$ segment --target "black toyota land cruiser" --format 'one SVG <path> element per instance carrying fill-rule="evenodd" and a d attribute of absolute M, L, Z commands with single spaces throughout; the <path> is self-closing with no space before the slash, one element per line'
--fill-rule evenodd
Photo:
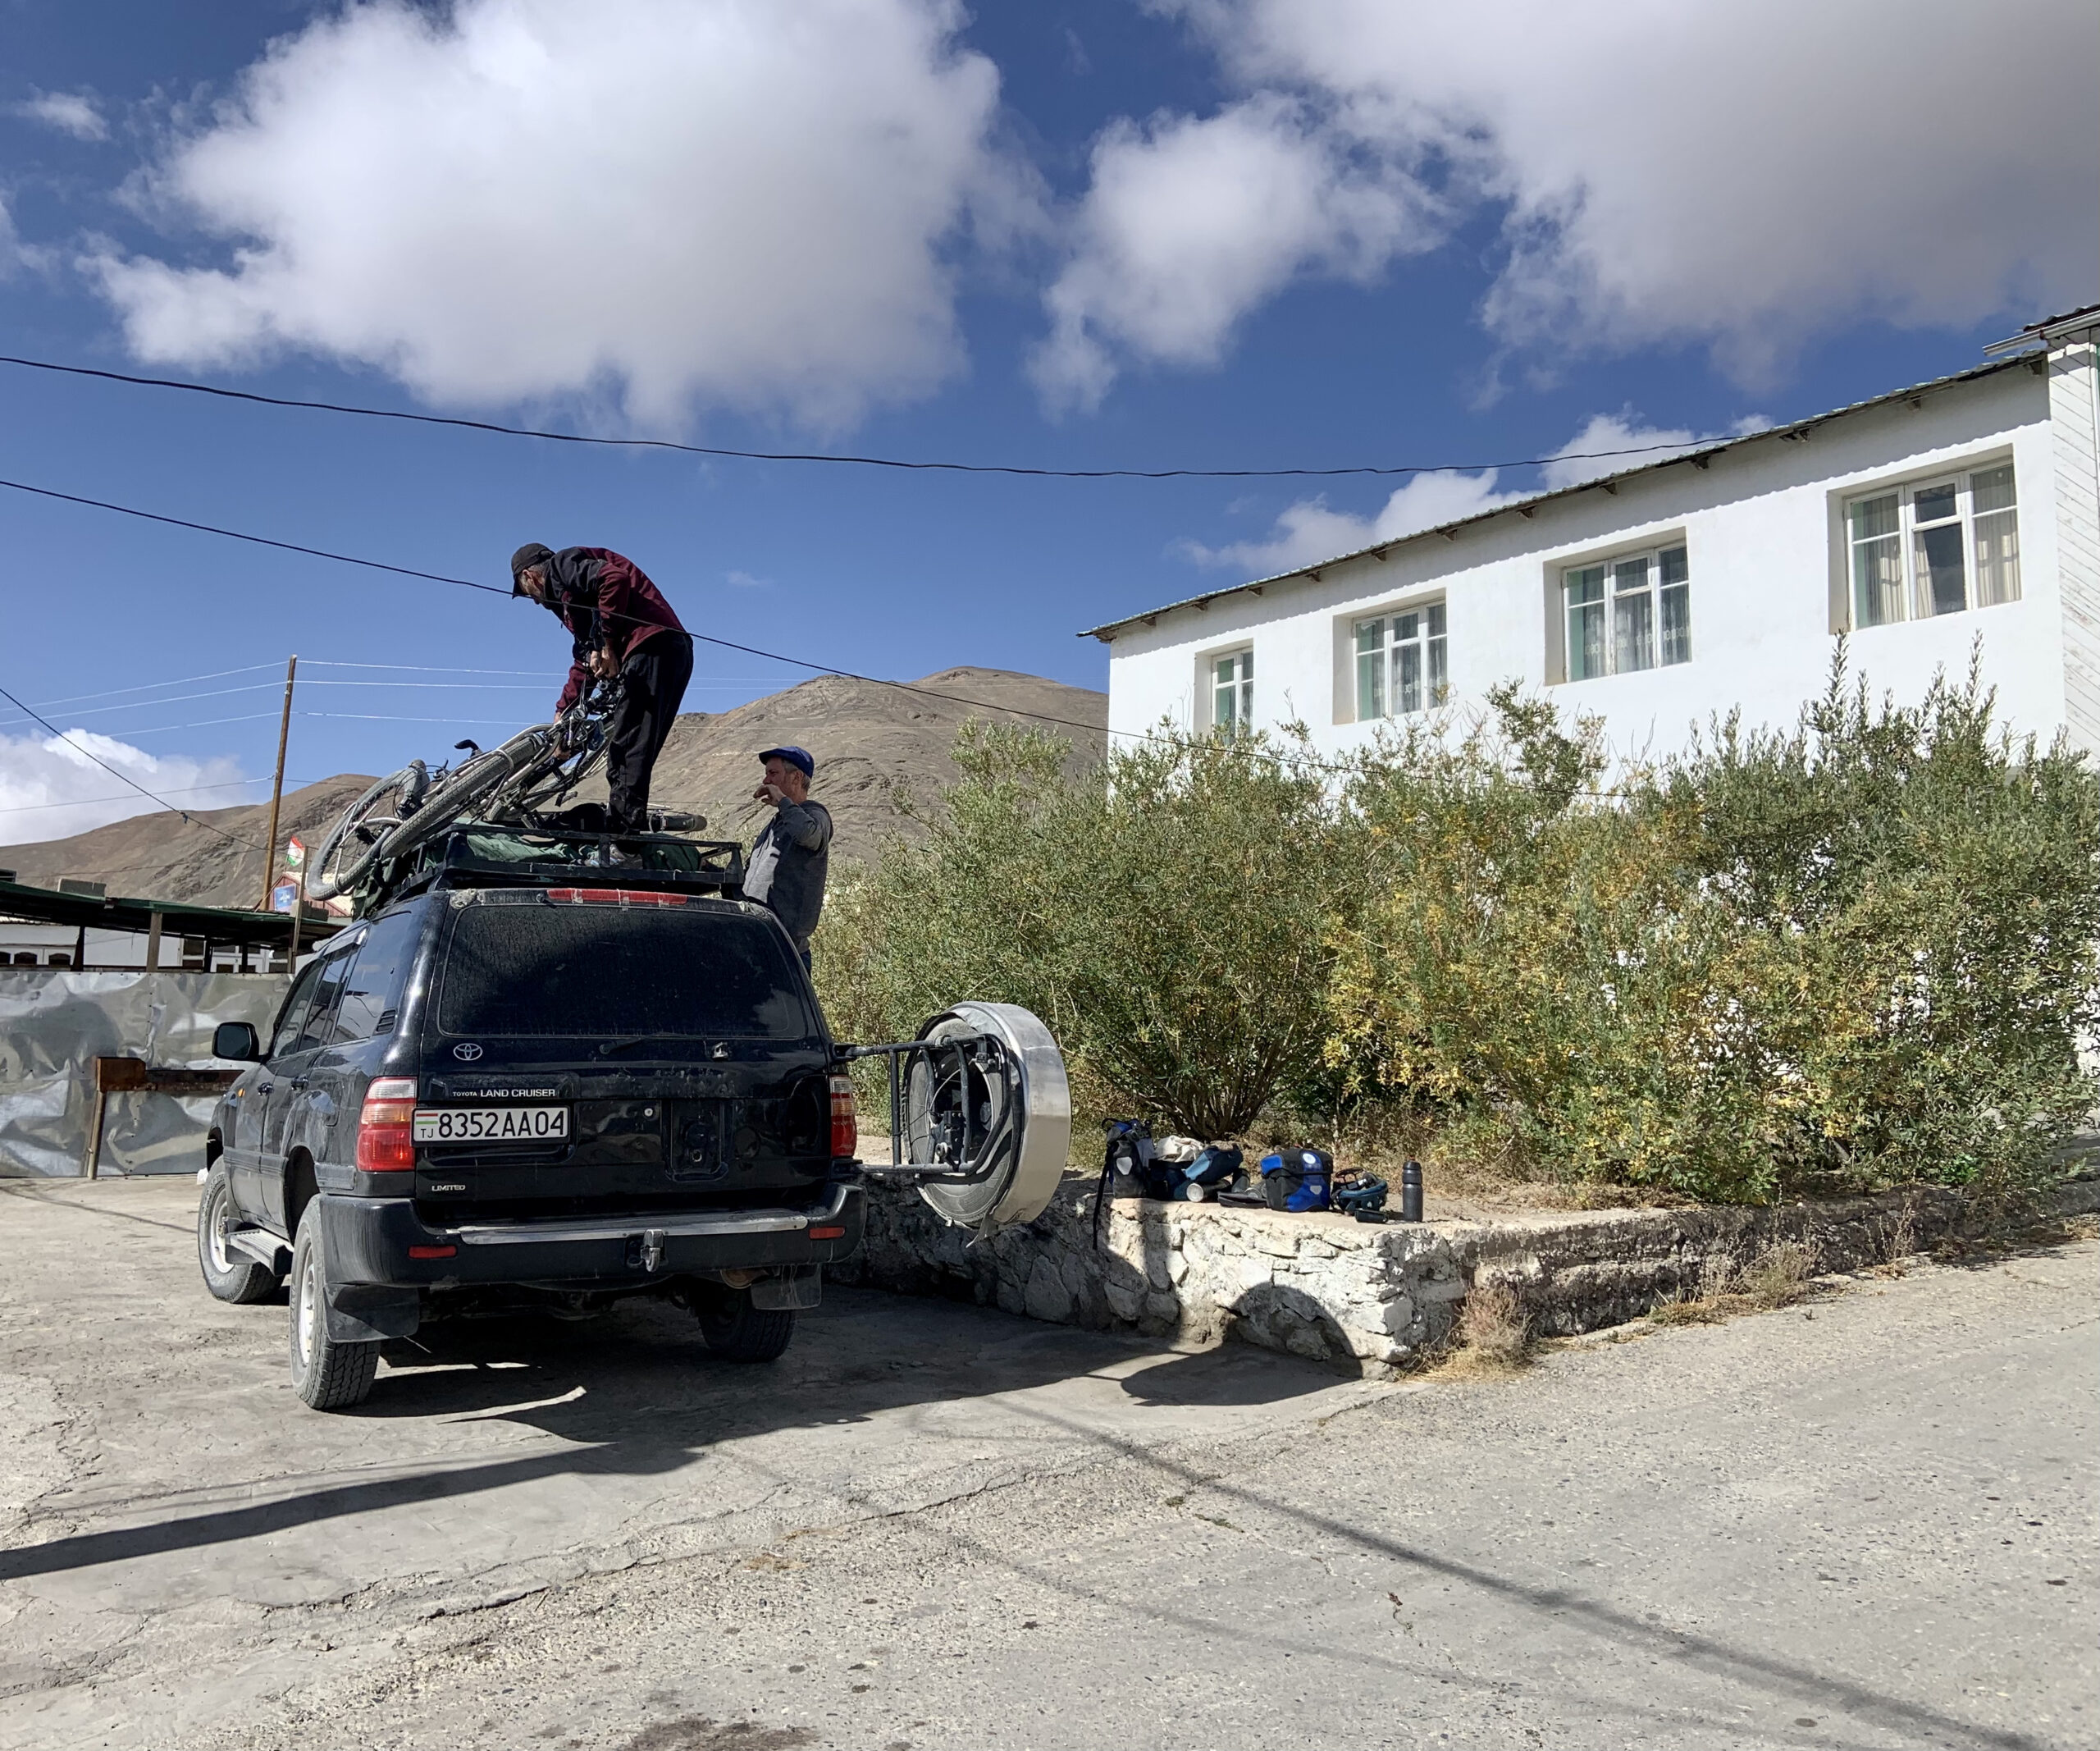
<path fill-rule="evenodd" d="M 433 1304 L 508 1299 L 589 1310 L 626 1292 L 669 1292 L 692 1307 L 709 1347 L 733 1359 L 769 1360 L 790 1342 L 796 1310 L 816 1305 L 820 1264 L 847 1255 L 860 1240 L 863 1216 L 851 1084 L 792 942 L 765 908 L 714 893 L 532 884 L 437 888 L 397 902 L 340 934 L 298 972 L 266 1044 L 244 1023 L 220 1029 L 217 1054 L 254 1062 L 221 1100 L 208 1133 L 199 1223 L 200 1261 L 211 1292 L 230 1302 L 266 1299 L 290 1276 L 292 1373 L 304 1401 L 322 1410 L 358 1403 L 372 1387 L 381 1339 L 409 1336 Z"/>

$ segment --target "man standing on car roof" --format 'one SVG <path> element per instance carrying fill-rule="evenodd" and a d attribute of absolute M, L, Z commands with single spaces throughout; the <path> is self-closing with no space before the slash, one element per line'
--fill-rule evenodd
<path fill-rule="evenodd" d="M 609 826 L 614 834 L 637 834 L 647 829 L 649 793 L 654 766 L 675 719 L 692 670 L 693 642 L 665 599 L 637 565 L 618 553 L 600 547 L 572 546 L 556 553 L 541 543 L 527 543 L 512 555 L 513 595 L 527 597 L 555 613 L 573 635 L 573 665 L 555 711 L 564 714 L 587 694 L 592 679 L 621 678 L 621 693 L 608 726 Z"/>
<path fill-rule="evenodd" d="M 743 898 L 763 903 L 775 913 L 794 941 L 806 967 L 810 964 L 810 941 L 820 917 L 828 872 L 829 848 L 834 827 L 824 805 L 810 800 L 807 793 L 814 775 L 814 758 L 799 747 L 780 747 L 761 752 L 765 776 L 753 798 L 772 805 L 777 812 L 756 840 L 742 887 Z"/>

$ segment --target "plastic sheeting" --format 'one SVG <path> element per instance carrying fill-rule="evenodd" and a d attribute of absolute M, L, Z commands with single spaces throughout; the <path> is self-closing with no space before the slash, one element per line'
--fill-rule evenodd
<path fill-rule="evenodd" d="M 0 1175 L 79 1176 L 93 1114 L 94 1058 L 131 1055 L 158 1068 L 227 1068 L 209 1052 L 213 1029 L 221 1022 L 246 1021 L 265 1033 L 288 985 L 286 976 L 197 972 L 0 969 Z M 99 1171 L 135 1173 L 192 1172 L 198 1167 L 214 1100 L 124 1092 L 108 1096 Z"/>

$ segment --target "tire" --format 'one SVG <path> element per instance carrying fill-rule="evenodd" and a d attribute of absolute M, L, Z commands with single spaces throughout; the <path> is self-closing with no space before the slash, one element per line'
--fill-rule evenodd
<path fill-rule="evenodd" d="M 290 1365 L 295 1388 L 304 1404 L 318 1410 L 343 1410 L 361 1403 L 370 1392 L 376 1374 L 380 1345 L 375 1341 L 344 1342 L 330 1338 L 326 1331 L 325 1271 L 317 1220 L 301 1222 L 294 1246 L 290 1274 L 289 1339 Z"/>
<path fill-rule="evenodd" d="M 199 1267 L 210 1294 L 223 1302 L 247 1305 L 265 1301 L 274 1294 L 283 1279 L 276 1271 L 231 1247 L 226 1236 L 236 1223 L 228 1171 L 222 1159 L 211 1165 L 199 1201 L 197 1223 Z"/>
<path fill-rule="evenodd" d="M 761 1310 L 753 1306 L 749 1290 L 730 1290 L 720 1285 L 708 1285 L 711 1292 L 696 1301 L 695 1310 L 704 1339 L 711 1352 L 727 1360 L 745 1363 L 763 1363 L 775 1360 L 788 1349 L 793 1336 L 796 1316 L 793 1310 Z"/>

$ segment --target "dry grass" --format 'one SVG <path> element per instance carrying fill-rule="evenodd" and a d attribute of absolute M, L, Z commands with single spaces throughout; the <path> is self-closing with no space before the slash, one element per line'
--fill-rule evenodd
<path fill-rule="evenodd" d="M 1662 1325 L 1713 1323 L 1745 1314 L 1769 1311 L 1791 1305 L 1809 1296 L 1818 1267 L 1814 1246 L 1803 1241 L 1771 1241 L 1746 1261 L 1727 1263 L 1694 1292 L 1684 1292 L 1653 1309 L 1650 1318 Z"/>
<path fill-rule="evenodd" d="M 1481 1379 L 1508 1378 L 1526 1368 L 1532 1357 L 1532 1343 L 1527 1317 L 1518 1297 L 1507 1285 L 1492 1282 L 1476 1284 L 1461 1303 L 1453 1331 L 1434 1368 L 1443 1378 Z"/>

